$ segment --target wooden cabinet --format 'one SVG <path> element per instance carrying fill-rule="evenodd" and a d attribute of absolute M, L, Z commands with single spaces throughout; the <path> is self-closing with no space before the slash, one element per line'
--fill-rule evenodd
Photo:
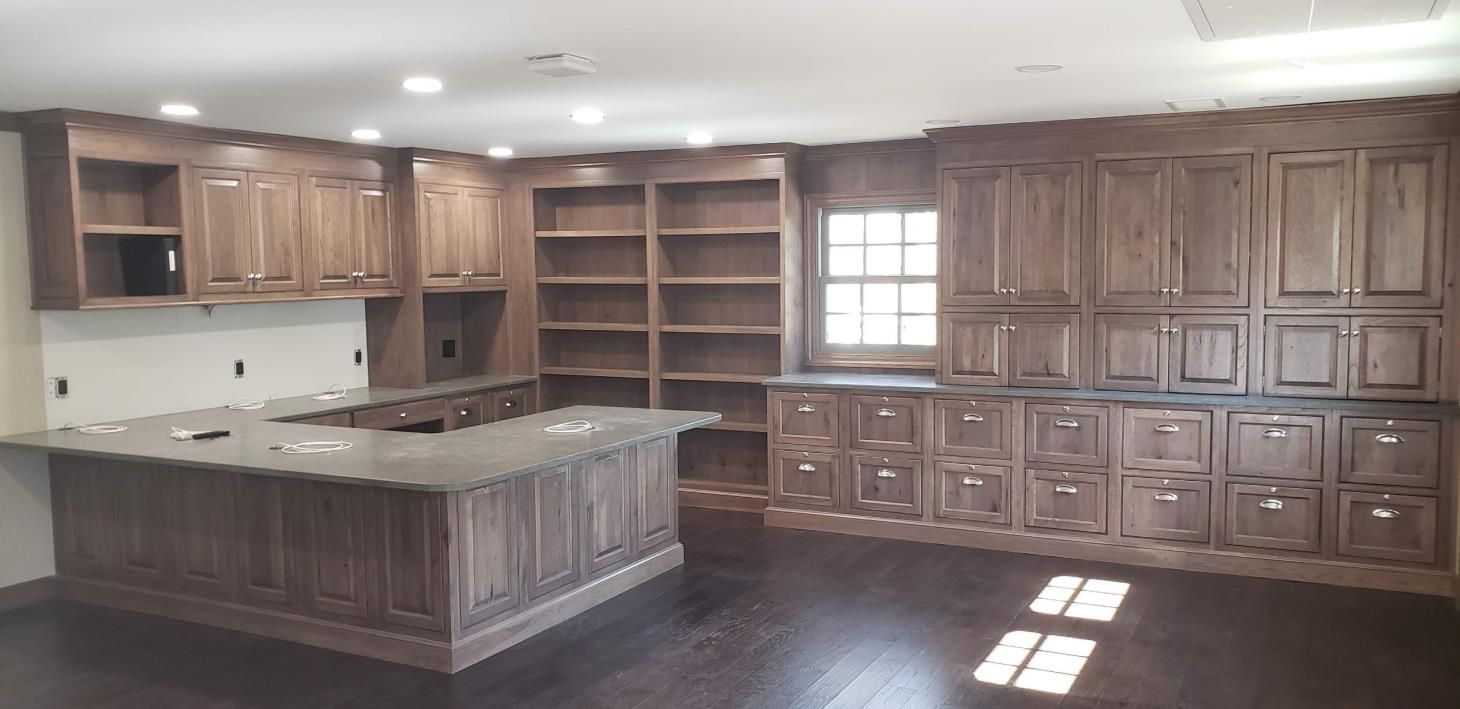
<path fill-rule="evenodd" d="M 502 257 L 501 190 L 438 184 L 420 183 L 417 188 L 417 210 L 419 247 L 422 283 L 426 287 L 447 287 L 498 286 L 504 283 Z"/>
<path fill-rule="evenodd" d="M 381 430 L 389 430 L 409 427 L 436 422 L 445 422 L 448 413 L 446 400 L 437 398 L 371 409 L 360 410 L 353 412 L 354 427 Z"/>
<path fill-rule="evenodd" d="M 1226 394 L 1246 394 L 1247 388 L 1248 318 L 1240 315 L 1190 315 L 1098 314 L 1095 318 L 1094 350 L 1096 357 L 1094 368 L 1095 388 L 1116 390 Z"/>
<path fill-rule="evenodd" d="M 1325 152 L 1278 154 L 1270 157 L 1267 217 L 1268 258 L 1267 305 L 1274 307 L 1322 307 L 1347 305 L 1350 286 L 1354 157 L 1353 151 L 1329 151 Z"/>
<path fill-rule="evenodd" d="M 585 544 L 585 571 L 591 575 L 609 569 L 628 560 L 633 552 L 632 492 L 634 471 L 629 449 L 620 450 L 592 457 L 586 461 L 584 468 L 584 484 L 586 492 L 586 510 L 583 536 Z"/>
<path fill-rule="evenodd" d="M 1096 245 L 1096 305 L 1164 305 L 1168 298 L 1170 277 L 1171 161 L 1167 159 L 1100 162 L 1097 168 Z"/>
<path fill-rule="evenodd" d="M 429 493 L 393 490 L 388 492 L 375 491 L 376 503 L 372 516 L 378 536 L 375 544 L 379 555 L 376 566 L 377 606 L 372 612 L 383 625 L 439 632 L 446 630 L 449 612 L 447 548 L 442 542 L 449 536 L 444 496 Z"/>
<path fill-rule="evenodd" d="M 773 392 L 771 398 L 773 436 L 777 444 L 798 446 L 837 447 L 840 443 L 840 396 L 833 394 L 813 393 Z"/>
<path fill-rule="evenodd" d="M 943 304 L 959 306 L 1007 304 L 1011 262 L 1010 223 L 1010 169 L 1006 167 L 948 170 L 943 173 L 940 220 L 942 224 L 941 262 L 944 266 L 940 280 Z"/>
<path fill-rule="evenodd" d="M 1439 397 L 1439 353 L 1440 319 L 1421 317 L 1353 317 L 1273 316 L 1267 317 L 1264 392 L 1274 395 L 1338 398 L 1434 401 Z"/>
<path fill-rule="evenodd" d="M 446 415 L 445 430 L 456 430 L 481 425 L 488 422 L 485 415 L 487 395 L 479 394 L 462 397 L 450 398 L 446 400 Z"/>
<path fill-rule="evenodd" d="M 515 496 L 519 479 L 456 493 L 459 582 L 457 603 L 461 612 L 460 625 L 463 629 L 470 628 L 519 608 L 524 602 L 519 562 L 522 536 L 519 503 Z"/>
<path fill-rule="evenodd" d="M 921 514 L 923 507 L 923 462 L 916 458 L 885 457 L 869 454 L 854 454 L 851 459 L 852 493 L 849 506 L 859 510 L 914 516 Z"/>
<path fill-rule="evenodd" d="M 537 599 L 576 582 L 582 576 L 581 537 L 581 497 L 582 463 L 564 465 L 522 478 L 523 508 L 525 513 L 527 558 L 523 561 L 526 568 L 526 594 L 529 599 Z"/>
<path fill-rule="evenodd" d="M 1211 452 L 1212 418 L 1211 412 L 1153 409 L 1126 407 L 1124 412 L 1122 465 L 1127 468 L 1205 474 L 1212 472 Z"/>
<path fill-rule="evenodd" d="M 934 451 L 935 455 L 1011 460 L 1013 452 L 1013 429 L 1015 422 L 1013 403 L 1004 401 L 944 400 L 940 399 L 934 401 L 935 430 L 934 435 Z"/>
<path fill-rule="evenodd" d="M 1342 420 L 1339 465 L 1340 482 L 1435 488 L 1440 477 L 1441 424 L 1437 421 L 1381 419 L 1345 416 Z"/>
<path fill-rule="evenodd" d="M 490 410 L 483 413 L 486 420 L 491 422 L 508 420 L 526 415 L 531 412 L 533 400 L 533 386 L 489 392 L 487 405 Z"/>
<path fill-rule="evenodd" d="M 1064 465 L 1077 465 L 1104 467 L 1108 461 L 1107 441 L 1110 411 L 1106 406 L 1085 406 L 1029 403 L 1025 405 L 1025 460 Z"/>
<path fill-rule="evenodd" d="M 1199 543 L 1208 542 L 1211 517 L 1210 482 L 1125 476 L 1122 480 L 1121 517 L 1121 536 Z"/>
<path fill-rule="evenodd" d="M 307 273 L 311 291 L 369 288 L 393 288 L 397 286 L 396 272 L 397 254 L 394 232 L 391 187 L 385 183 L 310 177 L 306 199 L 308 210 Z"/>
<path fill-rule="evenodd" d="M 837 454 L 808 451 L 778 451 L 773 452 L 770 473 L 770 503 L 775 506 L 787 506 L 821 508 L 839 508 L 841 504 L 842 479 L 839 472 L 841 455 Z"/>
<path fill-rule="evenodd" d="M 851 422 L 852 426 L 851 444 L 853 448 L 897 451 L 915 453 L 922 451 L 922 399 L 903 397 L 852 396 L 851 400 L 852 416 Z"/>
<path fill-rule="evenodd" d="M 1435 563 L 1438 538 L 1437 514 L 1438 499 L 1430 497 L 1348 491 L 1341 491 L 1339 495 L 1338 532 L 1338 553 L 1343 556 L 1428 564 Z"/>
<path fill-rule="evenodd" d="M 290 292 L 303 290 L 303 270 L 302 225 L 298 175 L 203 169 L 194 170 L 195 219 L 201 230 L 202 253 L 201 276 L 203 293 Z"/>
<path fill-rule="evenodd" d="M 297 594 L 295 572 L 289 561 L 289 551 L 293 545 L 286 498 L 291 491 L 287 480 L 244 475 L 236 478 L 235 546 L 237 550 L 237 597 L 246 604 L 265 607 L 286 607 L 294 605 Z"/>
<path fill-rule="evenodd" d="M 1098 389 L 1163 392 L 1169 388 L 1169 316 L 1138 314 L 1097 314 L 1095 318 L 1093 342 L 1093 387 Z"/>
<path fill-rule="evenodd" d="M 970 313 L 944 313 L 941 317 L 942 341 L 939 373 L 941 382 L 953 384 L 1055 388 L 1079 388 L 1079 316 L 1075 314 L 1029 313 L 1012 314 Z"/>
<path fill-rule="evenodd" d="M 296 511 L 295 553 L 300 567 L 303 606 L 312 613 L 356 622 L 369 616 L 369 543 L 366 533 L 366 515 L 370 513 L 370 489 L 356 486 L 308 482 L 295 485 Z"/>
<path fill-rule="evenodd" d="M 1321 491 L 1316 489 L 1229 483 L 1227 487 L 1226 510 L 1226 541 L 1228 545 L 1303 552 L 1318 552 L 1321 540 L 1320 531 L 1322 514 Z"/>
<path fill-rule="evenodd" d="M 1276 415 L 1249 413 L 1231 413 L 1228 418 L 1227 437 L 1227 475 L 1232 476 L 1245 476 L 1317 481 L 1322 480 L 1325 432 L 1325 421 L 1322 416 Z"/>
<path fill-rule="evenodd" d="M 1107 531 L 1107 478 L 1106 474 L 1034 469 L 1026 469 L 1025 525 L 1033 527 L 1102 534 Z"/>
<path fill-rule="evenodd" d="M 1011 467 L 995 465 L 940 461 L 934 464 L 935 506 L 933 516 L 939 520 L 956 524 L 962 522 L 978 522 L 1001 525 L 1010 523 L 1010 495 Z"/>
<path fill-rule="evenodd" d="M 677 457 L 675 437 L 671 436 L 640 444 L 635 451 L 636 477 L 634 496 L 637 511 L 635 549 L 642 555 L 674 542 L 678 537 Z"/>
<path fill-rule="evenodd" d="M 1008 384 L 1006 333 L 1008 325 L 1008 316 L 1000 314 L 956 312 L 943 312 L 940 317 L 939 356 L 939 381 L 948 384 L 1003 386 Z"/>
<path fill-rule="evenodd" d="M 1264 392 L 1269 395 L 1338 398 L 1348 391 L 1348 357 L 1350 342 L 1347 317 L 1267 316 L 1265 337 Z"/>

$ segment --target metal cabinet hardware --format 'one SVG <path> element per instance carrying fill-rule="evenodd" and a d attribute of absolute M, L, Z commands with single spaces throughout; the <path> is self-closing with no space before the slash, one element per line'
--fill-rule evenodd
<path fill-rule="evenodd" d="M 1178 425 L 1166 423 L 1157 425 L 1154 429 L 1156 432 L 1167 433 L 1173 433 L 1181 431 Z"/>
<path fill-rule="evenodd" d="M 982 415 L 969 413 L 962 416 L 962 421 L 971 423 L 982 422 L 985 420 Z"/>
<path fill-rule="evenodd" d="M 1078 490 L 1075 486 L 1066 484 L 1055 485 L 1054 492 L 1062 494 L 1076 494 Z"/>
<path fill-rule="evenodd" d="M 797 469 L 802 472 L 816 472 L 816 466 L 812 464 L 808 463 L 803 463 L 798 465 Z"/>
<path fill-rule="evenodd" d="M 816 411 L 816 409 L 813 405 L 807 404 L 802 404 L 797 407 L 796 411 L 800 413 L 812 413 Z"/>
<path fill-rule="evenodd" d="M 1270 428 L 1263 431 L 1262 436 L 1269 439 L 1278 439 L 1287 438 L 1289 435 L 1286 430 L 1274 428 Z"/>
<path fill-rule="evenodd" d="M 1079 428 L 1080 424 L 1075 420 L 1068 418 L 1061 418 L 1054 421 L 1054 426 L 1062 428 Z"/>
<path fill-rule="evenodd" d="M 1172 502 L 1176 501 L 1180 498 L 1176 493 L 1166 492 L 1153 494 L 1153 500 L 1161 502 Z"/>
<path fill-rule="evenodd" d="M 1382 519 L 1395 519 L 1400 517 L 1400 513 L 1396 510 L 1389 508 L 1376 508 L 1370 514 L 1374 517 Z"/>
<path fill-rule="evenodd" d="M 1263 509 L 1272 510 L 1280 510 L 1284 509 L 1284 505 L 1283 501 L 1275 499 L 1265 499 L 1258 503 L 1258 506 Z"/>
<path fill-rule="evenodd" d="M 897 473 L 890 469 L 884 468 L 878 470 L 876 474 L 878 478 L 895 478 L 897 475 Z"/>
<path fill-rule="evenodd" d="M 967 476 L 962 479 L 962 484 L 968 486 L 980 486 L 984 485 L 984 481 L 980 478 L 972 476 Z"/>
<path fill-rule="evenodd" d="M 877 410 L 876 415 L 880 417 L 894 417 L 897 415 L 895 411 L 889 408 L 881 408 Z"/>
<path fill-rule="evenodd" d="M 1400 444 L 1406 440 L 1398 434 L 1386 433 L 1375 435 L 1375 440 L 1384 444 Z"/>

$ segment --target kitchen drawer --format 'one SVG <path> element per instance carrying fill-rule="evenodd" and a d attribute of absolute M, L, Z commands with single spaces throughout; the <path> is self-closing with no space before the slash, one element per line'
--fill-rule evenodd
<path fill-rule="evenodd" d="M 1026 469 L 1025 526 L 1095 533 L 1105 533 L 1107 529 L 1107 476 L 1103 474 L 1031 469 Z"/>
<path fill-rule="evenodd" d="M 840 446 L 840 396 L 835 394 L 784 392 L 777 391 L 771 394 L 774 440 L 777 444 L 827 447 L 834 448 Z"/>
<path fill-rule="evenodd" d="M 1051 404 L 1027 404 L 1025 418 L 1026 460 L 1065 465 L 1106 466 L 1108 461 L 1107 449 L 1109 408 L 1101 406 L 1067 406 Z"/>
<path fill-rule="evenodd" d="M 1339 477 L 1342 482 L 1378 484 L 1434 488 L 1438 484 L 1440 465 L 1441 427 L 1438 421 L 1378 419 L 1344 417 L 1342 421 L 1340 465 Z"/>
<path fill-rule="evenodd" d="M 470 396 L 449 398 L 446 403 L 447 419 L 446 430 L 454 430 L 481 425 L 487 421 L 483 409 L 486 403 L 486 396 L 478 394 Z"/>
<path fill-rule="evenodd" d="M 771 476 L 771 504 L 775 506 L 807 506 L 819 508 L 839 508 L 841 498 L 840 455 L 820 452 L 778 450 L 773 453 Z"/>
<path fill-rule="evenodd" d="M 1227 437 L 1227 475 L 1232 476 L 1268 477 L 1301 480 L 1322 480 L 1325 427 L 1324 418 L 1320 416 L 1295 416 L 1248 413 L 1230 413 Z"/>
<path fill-rule="evenodd" d="M 353 412 L 354 427 L 369 429 L 385 430 L 425 423 L 445 420 L 446 404 L 444 399 L 437 398 L 416 402 Z"/>
<path fill-rule="evenodd" d="M 1203 543 L 1209 540 L 1210 518 L 1210 482 L 1196 481 L 1125 476 L 1122 481 L 1121 520 L 1121 536 Z"/>
<path fill-rule="evenodd" d="M 1011 469 L 1006 466 L 945 462 L 936 462 L 934 466 L 935 474 L 935 517 L 945 521 L 968 521 L 1005 524 L 1010 523 L 1009 504 Z"/>
<path fill-rule="evenodd" d="M 1010 460 L 1012 456 L 1013 403 L 997 401 L 950 400 L 940 399 L 935 401 L 935 455 L 943 455 Z"/>
<path fill-rule="evenodd" d="M 1430 497 L 1343 491 L 1339 493 L 1339 520 L 1338 553 L 1344 556 L 1401 561 L 1430 564 L 1435 562 L 1438 531 L 1437 522 L 1438 499 Z"/>
<path fill-rule="evenodd" d="M 909 453 L 916 453 L 922 451 L 922 433 L 921 416 L 923 403 L 921 399 L 909 397 L 852 396 L 850 400 L 852 412 L 852 448 L 886 450 Z"/>
<path fill-rule="evenodd" d="M 917 516 L 922 513 L 922 463 L 920 459 L 909 458 L 885 457 L 869 454 L 852 454 L 852 488 L 851 507 L 855 509 Z"/>
<path fill-rule="evenodd" d="M 490 422 L 501 421 L 515 418 L 531 413 L 533 391 L 531 387 L 520 387 L 518 388 L 489 392 L 489 401 L 490 411 L 484 411 L 484 422 Z"/>
<path fill-rule="evenodd" d="M 1211 473 L 1211 440 L 1212 416 L 1211 412 L 1126 408 L 1124 412 L 1122 465 L 1127 468 L 1193 473 Z"/>
<path fill-rule="evenodd" d="M 1314 489 L 1231 483 L 1227 485 L 1226 514 L 1226 541 L 1227 545 L 1308 552 L 1318 552 L 1320 547 L 1321 491 Z"/>
<path fill-rule="evenodd" d="M 353 423 L 352 415 L 349 411 L 312 417 L 291 420 L 291 423 L 325 426 L 346 427 L 352 427 Z"/>

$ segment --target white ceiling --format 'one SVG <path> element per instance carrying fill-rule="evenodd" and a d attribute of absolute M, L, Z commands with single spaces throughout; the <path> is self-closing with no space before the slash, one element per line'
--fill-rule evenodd
<path fill-rule="evenodd" d="M 377 128 L 385 145 L 426 147 L 480 153 L 493 144 L 513 146 L 520 157 L 682 146 L 689 130 L 710 130 L 721 145 L 788 141 L 811 145 L 919 136 L 928 119 L 950 118 L 973 124 L 1164 112 L 1163 100 L 1220 96 L 1232 107 L 1258 106 L 1260 96 L 1296 94 L 1311 102 L 1460 91 L 1460 11 L 1450 10 L 1443 19 L 1319 33 L 1202 42 L 1180 0 L 484 0 L 132 0 L 0 0 L 0 111 L 65 107 L 158 118 L 158 105 L 178 101 L 198 106 L 202 125 L 344 140 L 354 128 Z M 557 79 L 527 72 L 524 57 L 555 52 L 575 52 L 598 62 L 597 75 Z M 407 94 L 399 82 L 411 74 L 439 77 L 447 87 L 437 95 Z M 566 115 L 583 105 L 603 108 L 609 119 L 597 127 L 572 124 Z M 1018 74 L 1014 65 L 1065 64 L 1063 72 Z M 1322 65 L 1302 70 L 1286 60 L 1305 54 Z M 1326 1 L 1316 0 L 1320 26 Z M 1264 0 L 1285 5 L 1308 0 Z"/>

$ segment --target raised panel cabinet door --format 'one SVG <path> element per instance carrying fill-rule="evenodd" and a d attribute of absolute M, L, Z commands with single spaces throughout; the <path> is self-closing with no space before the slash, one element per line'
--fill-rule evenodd
<path fill-rule="evenodd" d="M 1419 317 L 1354 317 L 1351 322 L 1349 397 L 1357 399 L 1436 401 L 1439 395 L 1440 318 Z"/>
<path fill-rule="evenodd" d="M 1007 335 L 1009 316 L 1000 314 L 944 312 L 941 316 L 939 383 L 951 384 L 1004 386 L 1009 383 Z"/>
<path fill-rule="evenodd" d="M 423 286 L 465 286 L 465 273 L 468 269 L 464 260 L 465 251 L 462 245 L 466 239 L 467 225 L 466 189 L 454 186 L 420 183 L 417 187 L 417 211 L 420 266 Z"/>
<path fill-rule="evenodd" d="M 1170 319 L 1169 391 L 1173 392 L 1235 395 L 1246 394 L 1248 390 L 1248 317 L 1243 315 L 1172 315 Z"/>
<path fill-rule="evenodd" d="M 1246 413 L 1231 413 L 1228 418 L 1227 445 L 1227 475 L 1307 480 L 1321 480 L 1323 476 L 1323 460 L 1325 425 L 1323 416 L 1307 416 Z"/>
<path fill-rule="evenodd" d="M 852 408 L 852 447 L 915 453 L 921 451 L 923 435 L 922 418 L 923 399 L 908 397 L 853 396 L 851 400 Z"/>
<path fill-rule="evenodd" d="M 1011 209 L 1012 277 L 1010 303 L 1018 305 L 1078 305 L 1081 291 L 1082 167 L 1079 162 L 1015 167 L 1012 172 Z"/>
<path fill-rule="evenodd" d="M 1008 341 L 1009 385 L 1016 386 L 1075 389 L 1080 387 L 1079 344 L 1079 314 L 1013 314 L 1008 316 Z"/>
<path fill-rule="evenodd" d="M 1341 307 L 1349 305 L 1354 189 L 1354 151 L 1329 151 L 1325 152 L 1274 154 L 1269 158 L 1269 184 L 1267 210 L 1267 236 L 1268 242 L 1267 305 L 1273 307 Z"/>
<path fill-rule="evenodd" d="M 673 542 L 678 539 L 677 442 L 675 437 L 670 436 L 639 444 L 635 457 L 636 478 L 634 497 L 637 538 L 635 542 L 636 553 L 641 555 Z"/>
<path fill-rule="evenodd" d="M 290 557 L 292 543 L 288 519 L 290 484 L 287 480 L 251 475 L 239 475 L 236 479 L 236 532 L 238 597 L 245 603 L 263 606 L 293 606 L 297 596 L 296 584 Z"/>
<path fill-rule="evenodd" d="M 178 541 L 174 536 L 172 518 L 176 511 L 176 502 L 173 470 L 164 466 L 129 464 L 124 471 L 120 471 L 115 482 L 116 508 L 114 531 L 117 537 L 117 577 L 120 582 L 162 588 L 172 588 L 175 579 L 173 545 Z"/>
<path fill-rule="evenodd" d="M 627 448 L 591 457 L 585 464 L 584 483 L 586 491 L 585 540 L 587 573 L 591 575 L 626 561 L 632 555 L 632 485 L 633 481 L 632 450 Z"/>
<path fill-rule="evenodd" d="M 939 455 L 1012 460 L 1013 446 L 1014 404 L 1006 401 L 952 400 L 938 399 L 934 403 L 935 433 L 934 454 Z"/>
<path fill-rule="evenodd" d="M 1435 562 L 1438 543 L 1438 499 L 1428 497 L 1348 491 L 1340 491 L 1339 497 L 1338 553 L 1343 556 L 1431 564 Z"/>
<path fill-rule="evenodd" d="M 776 444 L 835 448 L 840 445 L 841 420 L 839 415 L 841 396 L 836 394 L 801 392 L 771 392 L 771 398 L 773 436 Z"/>
<path fill-rule="evenodd" d="M 537 599 L 577 582 L 581 575 L 581 494 L 579 490 L 583 464 L 578 462 L 526 476 L 523 485 L 526 497 L 527 555 L 525 560 L 528 599 Z"/>
<path fill-rule="evenodd" d="M 484 418 L 484 411 L 487 407 L 487 396 L 482 394 L 461 397 L 449 398 L 446 401 L 446 411 L 445 426 L 446 430 L 457 430 L 477 426 L 487 422 Z"/>
<path fill-rule="evenodd" d="M 374 613 L 381 624 L 438 632 L 446 631 L 449 601 L 447 589 L 446 494 L 392 489 L 379 489 L 374 492 L 377 502 L 371 521 L 376 539 L 377 558 L 375 571 L 378 603 Z"/>
<path fill-rule="evenodd" d="M 1009 298 L 1007 291 L 1012 282 L 1010 272 L 1010 169 L 1005 167 L 948 170 L 944 172 L 941 189 L 942 257 L 940 266 L 943 304 L 953 306 L 1005 304 Z"/>
<path fill-rule="evenodd" d="M 468 274 L 466 281 L 468 285 L 491 285 L 503 282 L 501 191 L 485 189 L 469 189 L 464 192 L 467 216 L 463 258 Z"/>
<path fill-rule="evenodd" d="M 1201 543 L 1209 541 L 1211 509 L 1210 498 L 1210 482 L 1125 476 L 1122 481 L 1121 518 L 1121 536 Z"/>
<path fill-rule="evenodd" d="M 355 288 L 357 266 L 354 183 L 347 180 L 310 177 L 307 193 L 310 250 L 306 265 L 311 290 L 334 290 Z"/>
<path fill-rule="evenodd" d="M 193 195 L 198 246 L 201 289 L 203 293 L 236 293 L 248 291 L 252 283 L 250 276 L 254 271 L 252 236 L 250 218 L 248 174 L 240 171 L 205 169 L 194 169 L 193 174 Z"/>
<path fill-rule="evenodd" d="M 460 567 L 459 589 L 460 623 L 464 630 L 518 608 L 523 600 L 518 562 L 521 536 L 518 515 L 519 505 L 514 495 L 515 481 L 510 480 L 481 488 L 457 493 L 458 519 L 458 555 Z"/>
<path fill-rule="evenodd" d="M 1211 412 L 1135 408 L 1127 407 L 1124 412 L 1122 465 L 1127 468 L 1201 474 L 1211 473 L 1212 468 L 1211 444 L 1212 432 L 1212 416 Z"/>
<path fill-rule="evenodd" d="M 1252 157 L 1247 155 L 1175 158 L 1172 170 L 1172 226 L 1170 256 L 1169 304 L 1176 306 L 1245 306 L 1249 303 L 1252 179 Z"/>
<path fill-rule="evenodd" d="M 1171 203 L 1171 161 L 1167 159 L 1102 161 L 1097 166 L 1096 237 L 1096 304 L 1120 306 L 1158 306 L 1166 304 L 1169 290 Z"/>
<path fill-rule="evenodd" d="M 1328 398 L 1343 398 L 1348 392 L 1349 368 L 1348 364 L 1350 343 L 1349 317 L 1267 316 L 1266 320 L 1264 372 L 1264 393 L 1271 395 Z"/>
<path fill-rule="evenodd" d="M 788 451 L 778 450 L 773 453 L 770 490 L 771 505 L 776 506 L 806 507 L 834 509 L 841 507 L 842 479 L 839 472 L 841 454 L 807 451 Z"/>
<path fill-rule="evenodd" d="M 185 470 L 176 475 L 176 497 L 178 509 L 175 518 L 177 540 L 174 547 L 178 585 L 190 594 L 200 594 L 223 598 L 235 593 L 236 564 L 235 557 L 236 551 L 234 525 L 236 509 L 234 503 L 235 475 Z"/>
<path fill-rule="evenodd" d="M 390 183 L 363 182 L 356 183 L 355 216 L 354 223 L 358 234 L 355 251 L 356 255 L 355 263 L 361 274 L 358 283 L 359 287 L 376 288 L 397 288 L 398 253 L 394 227 L 392 188 Z"/>
<path fill-rule="evenodd" d="M 1110 409 L 1104 406 L 1086 406 L 1030 403 L 1025 405 L 1025 460 L 1062 465 L 1106 466 L 1108 462 L 1108 432 Z"/>
<path fill-rule="evenodd" d="M 301 202 L 298 176 L 286 174 L 249 173 L 252 239 L 255 251 L 256 290 L 263 292 L 303 291 Z"/>
<path fill-rule="evenodd" d="M 1358 149 L 1354 208 L 1352 306 L 1357 307 L 1438 307 L 1442 304 L 1444 248 L 1448 163 L 1445 145 Z"/>
<path fill-rule="evenodd" d="M 1230 483 L 1227 487 L 1225 541 L 1227 545 L 1292 551 L 1319 552 L 1321 540 L 1321 490 L 1314 489 Z"/>
<path fill-rule="evenodd" d="M 1033 527 L 1092 533 L 1105 533 L 1107 529 L 1107 478 L 1106 474 L 1034 469 L 1026 469 L 1025 506 L 1025 525 Z"/>
<path fill-rule="evenodd" d="M 361 486 L 306 482 L 297 486 L 296 541 L 305 607 L 315 613 L 344 617 L 347 621 L 362 620 L 368 616 L 369 582 L 369 549 L 365 521 L 368 507 L 369 489 Z"/>
<path fill-rule="evenodd" d="M 1150 314 L 1097 314 L 1095 318 L 1093 384 L 1095 389 L 1137 391 L 1164 392 L 1168 388 L 1169 316 Z"/>
<path fill-rule="evenodd" d="M 1009 521 L 1011 467 L 974 463 L 941 461 L 934 464 L 935 500 L 934 518 L 955 523 L 962 521 L 1007 525 Z"/>
<path fill-rule="evenodd" d="M 112 483 L 117 478 L 104 472 L 100 459 L 66 458 L 53 460 L 51 467 L 52 506 L 54 518 L 56 560 L 59 573 L 63 575 L 93 578 L 104 577 L 114 564 L 116 546 L 109 530 L 109 521 L 114 512 L 115 497 Z"/>
<path fill-rule="evenodd" d="M 852 493 L 850 503 L 851 509 L 911 516 L 921 515 L 923 507 L 922 478 L 922 460 L 915 458 L 892 457 L 853 454 L 851 460 Z"/>
<path fill-rule="evenodd" d="M 1339 478 L 1340 482 L 1436 488 L 1439 484 L 1442 437 L 1440 421 L 1381 419 L 1344 417 L 1342 421 Z"/>

